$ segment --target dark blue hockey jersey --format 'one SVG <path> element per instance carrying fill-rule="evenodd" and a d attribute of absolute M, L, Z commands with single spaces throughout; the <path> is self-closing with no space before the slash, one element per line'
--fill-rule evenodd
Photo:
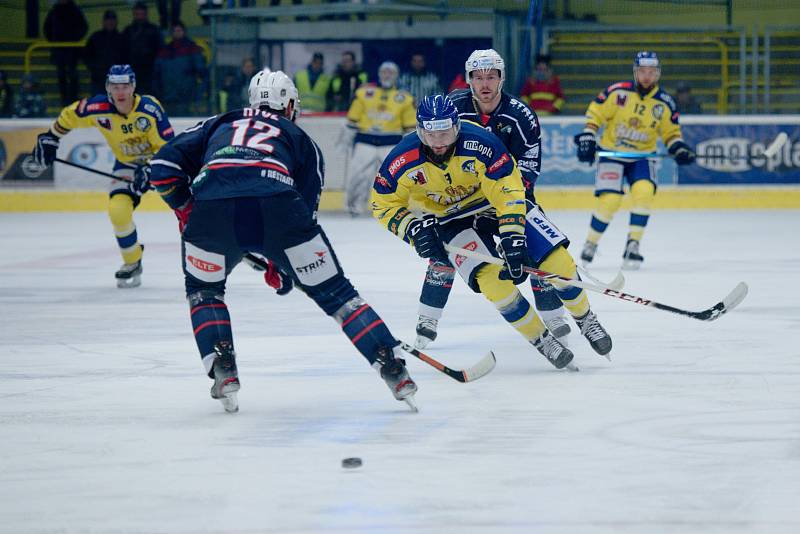
<path fill-rule="evenodd" d="M 293 189 L 298 191 L 315 217 L 324 180 L 324 162 L 320 149 L 305 132 L 288 119 L 267 111 L 245 108 L 210 118 L 184 131 L 159 150 L 151 161 L 151 184 L 173 209 L 181 207 L 192 197 L 201 200 L 270 196 Z"/>
<path fill-rule="evenodd" d="M 505 92 L 502 93 L 499 105 L 491 114 L 487 115 L 480 112 L 473 100 L 470 89 L 455 90 L 449 95 L 458 109 L 461 118 L 479 124 L 499 137 L 505 146 L 516 160 L 528 193 L 532 194 L 534 185 L 539 175 L 541 167 L 541 130 L 538 118 L 535 113 L 523 102 Z"/>

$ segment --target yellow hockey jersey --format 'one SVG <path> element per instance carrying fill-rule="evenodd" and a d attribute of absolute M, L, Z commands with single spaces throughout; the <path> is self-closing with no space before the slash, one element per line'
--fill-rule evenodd
<path fill-rule="evenodd" d="M 681 137 L 678 113 L 673 98 L 656 85 L 644 96 L 638 94 L 634 81 L 626 81 L 613 84 L 600 93 L 590 104 L 586 113 L 586 128 L 597 132 L 603 128 L 599 144 L 603 149 L 624 152 L 655 152 L 658 136 L 667 147 Z"/>
<path fill-rule="evenodd" d="M 381 87 L 367 86 L 358 89 L 348 112 L 347 118 L 360 134 L 364 134 L 372 136 L 394 136 L 396 139 L 393 144 L 399 141 L 403 133 L 416 127 L 416 111 L 412 95 L 406 91 L 394 88 L 386 89 Z M 360 140 L 357 135 L 356 141 Z"/>
<path fill-rule="evenodd" d="M 416 218 L 411 212 L 412 204 L 418 204 L 424 213 L 437 215 L 441 221 L 495 208 L 501 232 L 524 232 L 526 207 L 524 188 L 520 171 L 499 138 L 474 123 L 463 121 L 453 156 L 443 165 L 434 164 L 424 155 L 422 144 L 416 133 L 408 134 L 389 154 L 382 164 L 376 177 L 371 195 L 372 214 L 389 230 L 404 239 L 408 224 Z"/>
<path fill-rule="evenodd" d="M 117 160 L 122 163 L 131 164 L 143 164 L 150 160 L 154 154 L 175 135 L 162 105 L 152 96 L 135 94 L 133 108 L 129 115 L 121 115 L 106 94 L 79 100 L 63 109 L 50 130 L 54 135 L 61 137 L 73 129 L 80 128 L 95 127 L 104 136 Z"/>

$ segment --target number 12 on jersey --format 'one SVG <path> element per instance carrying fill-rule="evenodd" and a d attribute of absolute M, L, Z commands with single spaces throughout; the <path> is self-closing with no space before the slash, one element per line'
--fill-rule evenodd
<path fill-rule="evenodd" d="M 274 126 L 268 123 L 247 118 L 238 120 L 231 123 L 234 133 L 231 140 L 231 145 L 236 146 L 243 146 L 250 148 L 269 154 L 273 153 L 274 147 L 266 141 L 279 136 L 281 132 L 280 128 Z"/>

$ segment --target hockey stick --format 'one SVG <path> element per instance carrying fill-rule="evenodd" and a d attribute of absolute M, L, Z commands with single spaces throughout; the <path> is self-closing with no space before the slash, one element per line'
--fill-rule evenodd
<path fill-rule="evenodd" d="M 460 370 L 451 368 L 443 364 L 432 357 L 418 350 L 412 346 L 400 340 L 400 348 L 404 351 L 412 355 L 446 375 L 462 383 L 474 381 L 484 376 L 493 370 L 496 364 L 494 353 L 490 351 L 480 359 L 477 363 L 466 369 Z M 268 267 L 268 263 L 261 258 L 252 254 L 247 253 L 244 261 L 257 270 L 266 270 Z"/>
<path fill-rule="evenodd" d="M 707 154 L 697 154 L 696 159 L 715 160 L 742 161 L 749 161 L 754 158 L 761 157 L 771 158 L 778 153 L 778 152 L 788 140 L 788 134 L 785 132 L 780 132 L 768 147 L 767 146 L 762 154 L 758 155 L 728 156 L 720 154 L 709 155 Z M 600 157 L 607 157 L 627 159 L 656 158 L 666 158 L 673 156 L 671 154 L 663 152 L 641 153 L 633 153 L 601 150 L 596 153 Z"/>
<path fill-rule="evenodd" d="M 740 282 L 723 300 L 708 308 L 697 312 L 690 311 L 664 304 L 613 289 L 568 278 L 525 266 L 523 270 L 551 283 L 555 282 L 558 285 L 578 287 L 599 293 L 625 301 L 689 317 L 703 321 L 713 321 L 734 308 L 743 301 L 748 292 L 748 287 L 744 282 Z M 471 257 L 487 263 L 505 266 L 505 262 L 501 259 L 445 244 L 445 248 L 450 252 L 466 257 Z"/>
<path fill-rule="evenodd" d="M 101 171 L 82 165 L 71 162 L 60 158 L 56 158 L 55 161 L 64 164 L 89 172 L 112 179 L 130 183 L 133 181 L 123 176 L 119 176 L 108 173 Z"/>

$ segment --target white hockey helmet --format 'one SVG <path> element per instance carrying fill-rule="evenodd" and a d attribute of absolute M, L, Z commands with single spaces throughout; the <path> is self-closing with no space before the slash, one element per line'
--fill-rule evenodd
<path fill-rule="evenodd" d="M 399 75 L 399 68 L 397 64 L 391 61 L 385 61 L 379 66 L 378 73 L 380 84 L 382 87 L 388 89 L 395 86 Z"/>
<path fill-rule="evenodd" d="M 476 50 L 471 53 L 465 64 L 466 82 L 471 85 L 471 73 L 477 70 L 485 71 L 498 69 L 500 76 L 500 91 L 505 80 L 505 63 L 502 57 L 493 49 L 486 49 L 484 50 Z"/>
<path fill-rule="evenodd" d="M 250 107 L 257 109 L 264 106 L 277 111 L 282 111 L 288 108 L 292 102 L 294 111 L 292 117 L 293 121 L 299 109 L 299 97 L 298 92 L 292 80 L 283 71 L 271 71 L 266 68 L 254 75 L 250 82 L 249 89 L 249 99 Z"/>

